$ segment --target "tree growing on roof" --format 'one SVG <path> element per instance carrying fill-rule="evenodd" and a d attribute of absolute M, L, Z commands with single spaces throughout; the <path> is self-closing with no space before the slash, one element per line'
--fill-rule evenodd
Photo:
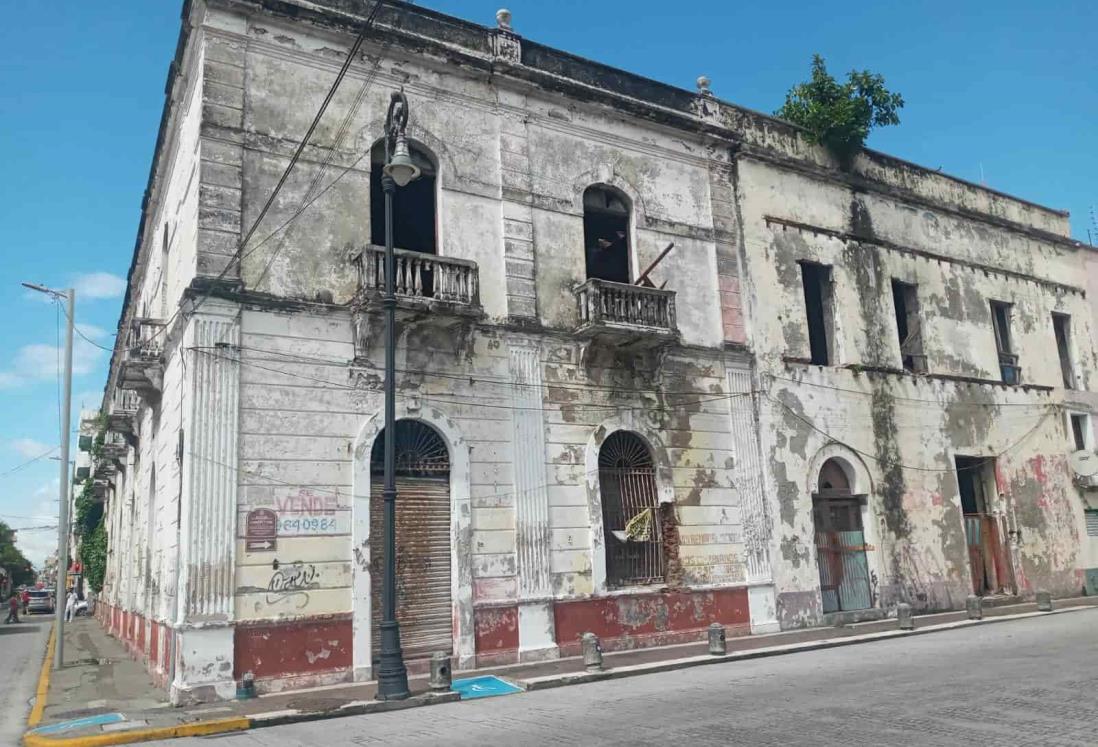
<path fill-rule="evenodd" d="M 845 83 L 840 84 L 827 70 L 822 56 L 814 53 L 810 80 L 793 86 L 787 93 L 785 103 L 774 114 L 806 129 L 811 140 L 828 148 L 846 168 L 858 151 L 862 148 L 872 128 L 899 124 L 898 110 L 905 104 L 902 95 L 887 90 L 883 76 L 866 70 L 849 72 Z"/>

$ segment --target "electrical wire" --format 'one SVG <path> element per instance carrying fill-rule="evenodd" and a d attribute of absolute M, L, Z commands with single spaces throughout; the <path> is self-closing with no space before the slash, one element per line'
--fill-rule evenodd
<path fill-rule="evenodd" d="M 32 464 L 51 455 L 61 447 L 55 446 L 47 451 L 20 464 L 10 469 L 3 473 L 0 473 L 0 477 L 9 475 L 19 471 Z"/>
<path fill-rule="evenodd" d="M 381 7 L 387 0 L 376 0 L 373 7 L 334 81 L 304 136 L 296 148 L 290 161 L 260 212 L 220 273 L 214 278 L 215 282 L 223 279 L 234 265 L 242 259 L 242 254 L 249 241 L 270 209 L 311 138 L 371 28 Z M 123 353 L 138 352 L 157 337 L 166 333 L 183 308 L 181 303 L 173 313 L 153 335 L 131 348 L 124 348 Z M 265 238 L 260 246 L 304 212 L 303 207 L 285 223 Z M 201 294 L 189 313 L 194 314 L 210 296 L 210 291 Z M 329 185 L 317 198 L 323 195 L 333 185 Z M 259 244 L 251 249 L 258 249 Z"/>
<path fill-rule="evenodd" d="M 454 398 L 462 395 L 419 393 L 419 397 L 422 401 L 473 407 L 483 407 L 516 411 L 540 411 L 559 412 L 566 407 L 576 410 L 590 410 L 639 411 L 643 412 L 666 411 L 698 405 L 710 402 L 725 401 L 744 396 L 749 396 L 755 392 L 736 393 L 716 395 L 689 401 L 670 403 L 667 408 L 654 404 L 639 406 L 626 406 L 610 403 L 584 403 L 562 402 L 554 403 L 558 407 L 539 407 L 496 404 L 482 401 L 464 401 Z M 190 349 L 209 356 L 270 372 L 323 384 L 331 388 L 352 391 L 371 391 L 357 386 L 264 366 L 236 357 L 226 356 L 210 350 L 195 347 Z M 690 392 L 694 395 L 702 394 L 698 392 Z"/>
<path fill-rule="evenodd" d="M 806 424 L 813 430 L 829 439 L 829 441 L 836 443 L 864 457 L 874 461 L 884 468 L 893 467 L 898 467 L 905 470 L 938 473 L 942 474 L 953 473 L 967 469 L 976 469 L 982 467 L 988 460 L 1001 457 L 1024 443 L 1044 422 L 1052 412 L 1045 412 L 1038 422 L 1031 428 L 1017 441 L 991 457 L 987 457 L 971 467 L 936 468 L 908 465 L 898 462 L 890 462 L 876 455 L 859 449 L 843 441 L 817 425 L 810 419 L 802 415 L 780 399 L 764 393 L 765 398 L 779 405 L 796 418 Z"/>

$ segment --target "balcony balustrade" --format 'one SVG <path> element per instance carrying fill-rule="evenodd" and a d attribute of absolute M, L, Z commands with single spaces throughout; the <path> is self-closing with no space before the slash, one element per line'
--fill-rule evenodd
<path fill-rule="evenodd" d="M 125 349 L 121 357 L 120 375 L 118 384 L 120 388 L 137 392 L 146 397 L 159 395 L 162 387 L 163 369 L 163 353 L 166 334 L 166 322 L 147 318 L 138 318 L 133 321 L 125 339 Z"/>
<path fill-rule="evenodd" d="M 141 401 L 138 392 L 131 390 L 116 388 L 112 394 L 109 404 L 108 421 L 109 426 L 112 431 L 123 433 L 132 433 L 134 429 L 134 420 L 140 408 Z"/>
<path fill-rule="evenodd" d="M 399 307 L 413 310 L 422 309 L 466 315 L 480 314 L 478 268 L 476 262 L 450 257 L 445 257 L 396 249 L 394 253 L 395 265 L 394 289 Z M 367 307 L 375 306 L 384 294 L 385 280 L 384 248 L 372 245 L 352 254 L 351 258 L 358 272 L 360 294 Z"/>
<path fill-rule="evenodd" d="M 579 318 L 577 335 L 593 339 L 602 339 L 627 347 L 656 347 L 678 339 L 675 310 L 675 292 L 672 291 L 591 278 L 576 289 Z"/>

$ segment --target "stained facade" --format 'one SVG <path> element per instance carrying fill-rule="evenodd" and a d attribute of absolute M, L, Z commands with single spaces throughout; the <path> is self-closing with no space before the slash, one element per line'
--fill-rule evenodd
<path fill-rule="evenodd" d="M 460 668 L 575 655 L 582 632 L 594 631 L 610 649 L 697 640 L 713 621 L 740 635 L 824 622 L 833 613 L 888 610 L 901 600 L 932 610 L 962 605 L 978 571 L 988 593 L 1079 592 L 1083 510 L 1068 473 L 1051 313 L 1070 315 L 1077 387 L 1087 390 L 1094 355 L 1080 260 L 1064 215 L 872 153 L 844 172 L 789 125 L 716 100 L 705 83 L 692 93 L 614 71 L 521 38 L 503 12 L 490 28 L 398 3 L 385 8 L 311 143 L 268 211 L 265 204 L 344 59 L 360 19 L 337 1 L 188 2 L 104 404 L 123 447 L 97 474 L 107 506 L 110 553 L 100 615 L 148 664 L 177 702 L 231 696 L 245 671 L 266 691 L 371 677 L 376 644 L 382 363 L 377 145 L 390 92 L 402 86 L 410 102 L 412 153 L 424 176 L 397 194 L 398 377 L 398 610 L 413 672 L 432 651 L 448 651 Z M 1012 347 L 995 337 L 991 300 L 1011 304 Z M 968 546 L 969 513 L 998 533 L 995 544 Z M 957 478 L 967 457 L 984 482 Z"/>

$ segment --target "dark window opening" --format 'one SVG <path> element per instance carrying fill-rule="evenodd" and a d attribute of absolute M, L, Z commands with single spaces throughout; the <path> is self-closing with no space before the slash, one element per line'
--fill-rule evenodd
<path fill-rule="evenodd" d="M 598 463 L 606 553 L 607 585 L 612 588 L 640 584 L 662 583 L 664 579 L 664 552 L 654 467 L 649 449 L 640 436 L 626 431 L 617 431 L 609 436 L 600 447 Z"/>
<path fill-rule="evenodd" d="M 421 149 L 410 143 L 409 150 L 413 160 L 421 170 L 421 176 L 403 187 L 398 187 L 393 196 L 393 239 L 395 248 L 430 254 L 437 254 L 436 231 L 436 171 L 433 160 Z M 385 246 L 385 204 L 381 178 L 385 159 L 383 139 L 371 150 L 370 199 L 371 243 L 377 246 Z"/>
<path fill-rule="evenodd" d="M 1076 451 L 1085 450 L 1087 441 L 1086 436 L 1086 432 L 1088 428 L 1088 417 L 1084 414 L 1070 414 L 1070 422 L 1073 439 Z"/>
<path fill-rule="evenodd" d="M 987 513 L 987 502 L 985 494 L 985 467 L 989 460 L 981 457 L 974 457 L 956 456 L 955 463 L 957 472 L 962 510 L 962 514 L 982 514 Z"/>
<path fill-rule="evenodd" d="M 1075 389 L 1075 379 L 1070 346 L 1071 342 L 1070 315 L 1053 313 L 1052 318 L 1064 389 Z"/>
<path fill-rule="evenodd" d="M 808 328 L 811 363 L 818 365 L 829 365 L 833 362 L 831 333 L 832 313 L 831 267 L 808 262 L 800 262 L 801 267 Z"/>
<path fill-rule="evenodd" d="M 821 468 L 817 485 L 819 493 L 829 492 L 834 495 L 842 494 L 847 496 L 851 495 L 851 488 L 849 479 L 846 472 L 836 459 L 828 459 Z"/>
<path fill-rule="evenodd" d="M 631 274 L 629 264 L 630 251 L 629 238 L 630 213 L 627 200 L 621 193 L 606 187 L 593 186 L 586 189 L 583 196 L 584 214 L 584 236 L 586 275 L 588 279 L 596 278 L 621 283 L 629 283 Z"/>
<path fill-rule="evenodd" d="M 923 373 L 927 372 L 927 360 L 923 350 L 923 345 L 916 285 L 893 279 L 891 282 L 902 364 L 904 369 L 912 372 Z"/>
<path fill-rule="evenodd" d="M 1018 356 L 1013 353 L 1011 329 L 1011 304 L 998 301 L 991 301 L 990 306 L 998 356 L 1001 379 L 1004 383 L 1013 384 L 1021 383 L 1020 368 L 1018 364 Z"/>

